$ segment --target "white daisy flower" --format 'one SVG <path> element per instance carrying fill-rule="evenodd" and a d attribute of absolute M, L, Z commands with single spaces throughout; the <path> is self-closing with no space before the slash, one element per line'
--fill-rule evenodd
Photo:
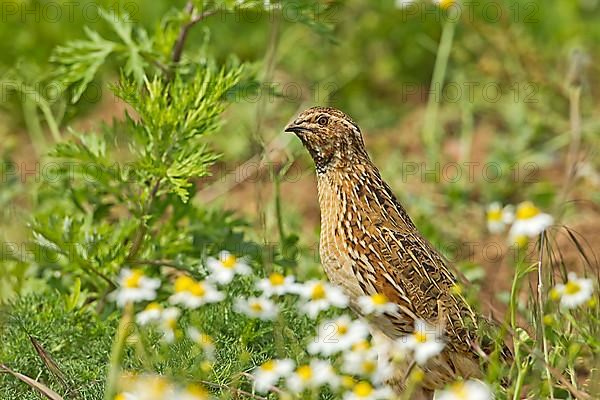
<path fill-rule="evenodd" d="M 201 332 L 194 327 L 189 327 L 187 330 L 187 334 L 189 338 L 201 348 L 208 359 L 214 359 L 215 349 L 215 345 L 212 337 L 206 334 Z"/>
<path fill-rule="evenodd" d="M 502 220 L 504 224 L 509 225 L 513 223 L 515 219 L 515 208 L 513 205 L 507 204 L 502 210 Z"/>
<path fill-rule="evenodd" d="M 583 304 L 591 299 L 594 289 L 592 279 L 578 278 L 574 272 L 570 272 L 568 275 L 568 280 L 565 284 L 559 283 L 550 291 L 550 296 L 556 300 L 560 299 L 560 306 L 567 309 L 573 309 Z"/>
<path fill-rule="evenodd" d="M 442 391 L 436 391 L 435 396 L 435 400 L 492 400 L 493 396 L 491 391 L 487 385 L 480 381 L 470 379 L 472 380 L 460 381 L 453 384 L 447 389 Z"/>
<path fill-rule="evenodd" d="M 391 313 L 395 312 L 399 308 L 396 304 L 389 302 L 386 296 L 382 294 L 377 293 L 370 296 L 362 296 L 358 298 L 358 303 L 363 313 L 368 314 L 372 314 L 379 315 L 385 313 Z"/>
<path fill-rule="evenodd" d="M 393 397 L 393 391 L 388 387 L 375 388 L 369 382 L 365 381 L 360 381 L 354 385 L 352 391 L 344 393 L 343 400 L 371 400 L 388 399 Z"/>
<path fill-rule="evenodd" d="M 297 284 L 295 284 L 295 280 L 294 276 L 285 276 L 276 272 L 271 274 L 268 278 L 262 279 L 257 283 L 257 288 L 262 291 L 263 295 L 267 297 L 275 295 L 284 295 L 290 293 L 297 293 Z"/>
<path fill-rule="evenodd" d="M 118 393 L 115 397 L 114 400 L 139 400 L 139 397 L 134 394 L 127 392 L 120 392 L 122 393 Z"/>
<path fill-rule="evenodd" d="M 415 360 L 420 365 L 424 365 L 430 358 L 439 354 L 443 349 L 445 345 L 442 333 L 436 326 L 430 325 L 422 320 L 417 320 L 415 323 L 415 329 L 413 333 L 398 339 L 397 343 L 400 348 L 411 351 Z"/>
<path fill-rule="evenodd" d="M 300 306 L 300 310 L 312 318 L 316 318 L 320 312 L 327 309 L 332 306 L 339 308 L 345 308 L 348 304 L 348 299 L 344 294 L 341 289 L 321 281 L 313 280 L 305 283 L 300 287 L 298 288 L 298 292 L 306 301 Z"/>
<path fill-rule="evenodd" d="M 166 378 L 160 376 L 152 375 L 150 376 L 140 376 L 127 379 L 126 385 L 126 390 L 116 396 L 115 400 L 162 400 L 175 398 L 176 393 L 175 389 Z"/>
<path fill-rule="evenodd" d="M 338 352 L 347 350 L 355 344 L 364 340 L 369 336 L 369 328 L 365 323 L 359 320 L 352 320 L 348 315 L 344 315 L 336 319 L 327 321 L 319 326 L 317 335 L 314 339 L 308 346 L 308 352 L 312 354 L 320 354 L 324 356 L 329 356 Z"/>
<path fill-rule="evenodd" d="M 505 229 L 507 225 L 512 223 L 514 219 L 514 211 L 512 206 L 508 205 L 503 208 L 499 202 L 495 202 L 490 204 L 487 208 L 486 216 L 487 222 L 487 226 L 489 233 L 495 234 L 502 233 Z"/>
<path fill-rule="evenodd" d="M 516 209 L 515 220 L 509 232 L 509 239 L 512 243 L 516 243 L 522 246 L 524 239 L 526 243 L 526 238 L 536 237 L 553 223 L 553 216 L 543 213 L 531 202 L 527 201 L 519 204 Z"/>
<path fill-rule="evenodd" d="M 370 341 L 364 340 L 354 344 L 350 350 L 343 353 L 343 361 L 341 369 L 344 373 L 367 378 L 370 381 L 376 383 L 382 383 L 393 373 L 392 364 L 381 358 L 377 349 L 371 345 Z"/>
<path fill-rule="evenodd" d="M 219 253 L 218 259 L 211 257 L 207 258 L 207 266 L 211 273 L 209 279 L 215 281 L 220 284 L 226 284 L 230 283 L 236 274 L 245 275 L 249 274 L 251 270 L 247 263 L 226 251 L 223 251 Z"/>
<path fill-rule="evenodd" d="M 208 303 L 213 303 L 221 301 L 225 298 L 224 294 L 216 289 L 207 281 L 196 281 L 188 276 L 184 275 L 177 278 L 174 285 L 174 289 L 175 293 L 169 298 L 169 301 L 174 304 L 181 304 L 188 308 L 194 309 Z"/>
<path fill-rule="evenodd" d="M 307 389 L 315 389 L 328 384 L 332 389 L 336 389 L 340 383 L 340 378 L 335 371 L 329 362 L 324 360 L 313 359 L 308 365 L 299 366 L 287 379 L 287 386 L 295 392 L 299 393 Z"/>
<path fill-rule="evenodd" d="M 185 389 L 180 391 L 177 395 L 176 400 L 207 400 L 211 398 L 207 390 L 197 385 L 190 385 Z"/>
<path fill-rule="evenodd" d="M 159 303 L 150 303 L 144 310 L 136 315 L 136 321 L 141 325 L 155 324 L 160 328 L 163 333 L 163 339 L 167 342 L 172 342 L 175 338 L 177 322 L 181 312 L 177 307 L 171 307 L 164 309 Z"/>
<path fill-rule="evenodd" d="M 251 297 L 247 299 L 237 299 L 234 309 L 238 312 L 245 314 L 250 317 L 265 320 L 272 320 L 278 315 L 278 306 L 272 301 L 266 298 L 256 297 Z"/>
<path fill-rule="evenodd" d="M 253 374 L 254 378 L 254 386 L 257 391 L 263 393 L 267 392 L 272 386 L 276 385 L 280 378 L 288 376 L 294 370 L 294 362 L 289 359 L 283 359 L 279 360 L 269 360 L 254 370 Z"/>
<path fill-rule="evenodd" d="M 112 293 L 112 297 L 116 300 L 117 304 L 122 307 L 131 302 L 150 301 L 156 299 L 156 290 L 161 286 L 161 281 L 157 279 L 146 277 L 142 271 L 138 269 L 131 270 L 129 269 L 124 269 L 120 271 L 119 282 L 119 287 L 116 291 Z"/>
<path fill-rule="evenodd" d="M 176 335 L 178 319 L 181 313 L 179 309 L 175 307 L 170 307 L 163 310 L 161 314 L 159 326 L 163 334 L 163 339 L 168 343 L 172 343 L 174 340 Z"/>
<path fill-rule="evenodd" d="M 159 321 L 163 310 L 163 308 L 159 303 L 153 302 L 148 304 L 144 310 L 136 314 L 136 320 L 139 325 L 145 325 Z"/>

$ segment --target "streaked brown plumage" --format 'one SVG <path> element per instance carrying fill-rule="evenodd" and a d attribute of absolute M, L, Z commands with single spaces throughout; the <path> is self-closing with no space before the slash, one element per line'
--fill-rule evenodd
<path fill-rule="evenodd" d="M 447 345 L 443 353 L 428 363 L 424 387 L 434 389 L 459 376 L 466 377 L 480 375 L 478 356 L 474 350 L 476 322 L 473 312 L 463 298 L 452 289 L 456 281 L 443 258 L 419 232 L 367 154 L 359 127 L 344 112 L 331 108 L 315 107 L 302 112 L 285 130 L 296 134 L 310 153 L 316 165 L 321 221 L 320 253 L 323 266 L 330 280 L 343 288 L 350 298 L 352 309 L 361 313 L 356 303 L 359 296 L 381 293 L 399 306 L 399 313 L 388 314 L 369 320 L 376 336 L 384 336 L 391 339 L 413 332 L 415 318 L 443 326 Z"/>

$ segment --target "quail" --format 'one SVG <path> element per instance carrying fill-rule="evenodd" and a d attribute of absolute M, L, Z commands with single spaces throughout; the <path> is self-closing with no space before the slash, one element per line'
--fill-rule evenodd
<path fill-rule="evenodd" d="M 467 378 L 480 376 L 479 354 L 476 350 L 476 319 L 474 313 L 456 288 L 456 278 L 450 271 L 448 263 L 422 235 L 383 179 L 367 153 L 359 126 L 343 112 L 334 108 L 312 107 L 301 113 L 284 130 L 296 134 L 310 154 L 316 167 L 318 197 L 321 215 L 320 254 L 322 265 L 330 281 L 343 289 L 350 299 L 351 308 L 359 314 L 358 300 L 361 296 L 381 294 L 397 305 L 398 312 L 368 318 L 374 336 L 393 340 L 413 332 L 415 320 L 423 320 L 442 327 L 446 345 L 444 351 L 425 365 L 425 379 L 422 384 L 426 390 L 433 390 L 459 377 Z"/>

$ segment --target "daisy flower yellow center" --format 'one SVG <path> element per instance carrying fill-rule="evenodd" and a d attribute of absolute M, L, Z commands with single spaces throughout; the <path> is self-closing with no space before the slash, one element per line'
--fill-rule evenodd
<path fill-rule="evenodd" d="M 379 294 L 374 294 L 371 298 L 374 304 L 377 305 L 383 305 L 387 303 L 388 301 L 387 297 L 385 295 L 381 294 L 377 293 Z"/>
<path fill-rule="evenodd" d="M 412 380 L 415 382 L 422 382 L 425 377 L 425 372 L 421 369 L 417 367 L 412 371 L 411 376 L 410 374 Z"/>
<path fill-rule="evenodd" d="M 365 373 L 369 374 L 373 373 L 376 369 L 376 364 L 372 361 L 366 361 L 362 363 L 362 369 Z"/>
<path fill-rule="evenodd" d="M 211 337 L 208 335 L 203 333 L 198 336 L 197 341 L 200 344 L 208 346 L 213 345 L 213 341 Z"/>
<path fill-rule="evenodd" d="M 364 351 L 369 349 L 370 348 L 370 344 L 367 340 L 363 340 L 354 344 L 353 343 L 352 350 L 355 351 Z"/>
<path fill-rule="evenodd" d="M 416 331 L 415 333 L 414 331 L 414 336 L 415 340 L 419 343 L 426 343 L 427 341 L 427 337 L 425 333 L 420 331 Z"/>
<path fill-rule="evenodd" d="M 360 398 L 364 398 L 370 396 L 373 391 L 373 388 L 368 382 L 362 381 L 358 383 L 354 387 L 353 391 L 356 396 Z"/>
<path fill-rule="evenodd" d="M 337 334 L 342 335 L 346 335 L 344 334 L 348 333 L 349 328 L 347 325 L 343 324 L 340 324 L 336 326 Z"/>
<path fill-rule="evenodd" d="M 274 371 L 276 366 L 275 362 L 272 360 L 270 360 L 262 364 L 260 368 L 265 371 Z"/>
<path fill-rule="evenodd" d="M 352 376 L 345 375 L 343 376 L 342 377 L 342 386 L 346 388 L 351 388 L 356 385 L 355 384 L 354 378 L 350 377 Z"/>
<path fill-rule="evenodd" d="M 568 281 L 565 286 L 564 291 L 565 294 L 569 295 L 573 295 L 579 293 L 581 290 L 581 286 L 576 282 L 572 281 Z"/>
<path fill-rule="evenodd" d="M 439 1 L 439 5 L 442 9 L 446 9 L 453 5 L 456 1 L 457 0 L 441 0 Z"/>
<path fill-rule="evenodd" d="M 528 242 L 528 237 L 525 235 L 517 235 L 514 239 L 514 240 L 518 247 L 522 247 L 521 248 L 526 246 Z"/>
<path fill-rule="evenodd" d="M 235 256 L 228 254 L 221 262 L 223 267 L 230 269 L 234 268 L 237 262 L 237 258 Z"/>
<path fill-rule="evenodd" d="M 258 302 L 254 302 L 249 304 L 249 308 L 253 311 L 259 313 L 264 311 L 264 309 L 262 305 Z"/>
<path fill-rule="evenodd" d="M 549 294 L 551 299 L 557 301 L 555 300 L 559 300 L 561 296 L 561 294 L 557 289 L 553 288 L 550 292 Z"/>
<path fill-rule="evenodd" d="M 312 290 L 311 297 L 313 300 L 318 300 L 326 298 L 326 293 L 325 288 L 322 283 L 317 283 L 313 288 Z"/>
<path fill-rule="evenodd" d="M 203 388 L 197 385 L 191 385 L 187 387 L 187 392 L 192 395 L 202 399 L 207 398 L 208 394 L 206 390 Z"/>
<path fill-rule="evenodd" d="M 468 399 L 468 393 L 463 383 L 462 382 L 458 382 L 454 384 L 453 384 L 450 389 L 451 391 L 457 398 L 462 399 Z"/>
<path fill-rule="evenodd" d="M 306 381 L 310 380 L 313 376 L 313 372 L 310 366 L 306 365 L 299 367 L 296 372 L 301 379 L 305 381 Z"/>
<path fill-rule="evenodd" d="M 499 208 L 494 208 L 487 211 L 487 219 L 490 221 L 501 221 L 502 219 L 502 210 Z"/>
<path fill-rule="evenodd" d="M 188 276 L 182 276 L 177 278 L 175 282 L 174 288 L 176 292 L 180 292 L 191 291 L 192 287 L 195 285 L 195 281 L 191 278 Z"/>
<path fill-rule="evenodd" d="M 126 398 L 124 394 L 122 393 L 120 393 L 115 396 L 114 400 L 126 400 Z"/>
<path fill-rule="evenodd" d="M 166 327 L 170 329 L 171 330 L 175 330 L 175 329 L 177 326 L 177 320 L 174 318 L 170 318 L 165 321 Z"/>
<path fill-rule="evenodd" d="M 516 218 L 520 220 L 524 220 L 532 218 L 536 216 L 540 213 L 540 211 L 533 203 L 529 202 L 523 202 L 518 206 L 516 214 Z"/>
<path fill-rule="evenodd" d="M 205 286 L 204 288 L 203 284 L 198 282 L 199 283 L 194 284 L 189 290 L 193 295 L 199 297 L 203 297 L 206 293 Z"/>
<path fill-rule="evenodd" d="M 147 311 L 161 310 L 162 308 L 162 307 L 159 303 L 153 302 L 149 304 L 148 304 L 145 309 Z"/>
<path fill-rule="evenodd" d="M 210 361 L 206 360 L 200 363 L 200 367 L 202 371 L 207 372 L 211 371 L 213 365 Z"/>
<path fill-rule="evenodd" d="M 135 288 L 139 287 L 141 279 L 144 275 L 143 274 L 140 270 L 133 270 L 129 276 L 124 279 L 123 285 L 127 288 Z"/>
<path fill-rule="evenodd" d="M 160 394 L 165 393 L 168 387 L 168 384 L 165 379 L 160 378 L 156 378 L 151 380 L 150 384 L 152 393 L 156 394 Z"/>
<path fill-rule="evenodd" d="M 283 275 L 279 273 L 272 273 L 269 278 L 269 282 L 274 286 L 280 286 L 284 284 L 285 283 L 285 279 Z"/>

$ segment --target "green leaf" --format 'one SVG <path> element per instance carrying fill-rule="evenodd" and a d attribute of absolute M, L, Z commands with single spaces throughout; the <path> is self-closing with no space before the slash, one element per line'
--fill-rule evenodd
<path fill-rule="evenodd" d="M 77 306 L 79 299 L 81 291 L 81 280 L 80 278 L 76 278 L 74 284 L 72 292 L 70 295 L 66 296 L 66 310 L 71 311 Z"/>
<path fill-rule="evenodd" d="M 58 79 L 64 86 L 63 91 L 69 86 L 73 86 L 74 91 L 71 97 L 71 102 L 76 103 L 94 79 L 100 68 L 112 53 L 125 59 L 124 70 L 126 74 L 134 77 L 139 86 L 144 82 L 147 63 L 144 58 L 143 53 L 152 53 L 151 42 L 146 31 L 141 28 L 133 29 L 134 25 L 127 14 L 120 16 L 111 11 L 99 9 L 99 14 L 110 26 L 120 39 L 121 43 L 108 40 L 102 37 L 99 33 L 88 28 L 84 28 L 88 40 L 73 40 L 62 46 L 58 46 L 50 57 L 50 61 L 58 64 L 56 75 Z"/>
<path fill-rule="evenodd" d="M 92 81 L 100 68 L 105 62 L 108 57 L 116 48 L 116 43 L 104 39 L 97 32 L 93 31 L 86 27 L 84 32 L 89 40 L 77 40 L 68 42 L 65 46 L 58 46 L 54 51 L 49 61 L 60 64 L 56 72 L 59 79 L 65 86 L 74 85 L 74 91 L 71 97 L 71 102 L 76 103 Z"/>
<path fill-rule="evenodd" d="M 125 46 L 123 54 L 126 59 L 125 70 L 126 73 L 133 76 L 138 84 L 142 84 L 145 78 L 145 69 L 147 65 L 142 56 L 142 51 L 151 52 L 151 44 L 147 32 L 143 29 L 138 27 L 135 32 L 137 33 L 137 42 L 134 38 L 134 33 L 133 29 L 134 25 L 127 13 L 120 16 L 111 11 L 100 9 L 99 13 L 102 18 L 110 24 L 112 28 L 122 41 Z"/>

